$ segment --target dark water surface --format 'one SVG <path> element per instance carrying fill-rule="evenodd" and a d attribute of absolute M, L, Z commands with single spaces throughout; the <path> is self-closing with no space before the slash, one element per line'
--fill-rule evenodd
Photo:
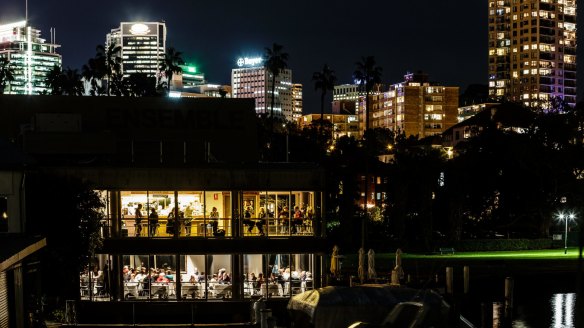
<path fill-rule="evenodd" d="M 560 275 L 554 274 L 535 277 L 524 276 L 515 278 L 513 321 L 513 328 L 575 328 L 576 312 L 576 281 L 572 274 Z M 484 303 L 490 311 L 493 302 L 504 302 L 504 279 L 495 279 L 493 280 L 481 281 L 479 285 L 475 285 L 473 296 L 468 308 L 466 314 L 476 326 L 480 327 L 481 321 L 480 304 Z M 584 311 L 584 308 L 579 310 Z"/>

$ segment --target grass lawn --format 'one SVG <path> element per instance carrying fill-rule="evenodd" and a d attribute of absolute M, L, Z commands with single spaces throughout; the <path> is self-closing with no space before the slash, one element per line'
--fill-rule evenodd
<path fill-rule="evenodd" d="M 568 254 L 564 254 L 564 249 L 529 250 L 515 251 L 504 251 L 482 252 L 456 252 L 453 254 L 430 254 L 412 254 L 406 253 L 402 254 L 402 259 L 467 259 L 471 260 L 475 259 L 480 260 L 558 260 L 577 259 L 579 255 L 579 250 L 575 247 L 573 248 L 568 248 Z M 385 253 L 380 255 L 380 257 L 395 257 L 395 254 Z"/>
<path fill-rule="evenodd" d="M 432 271 L 439 267 L 455 265 L 470 265 L 489 268 L 506 262 L 505 267 L 522 268 L 562 268 L 575 266 L 579 255 L 579 249 L 575 247 L 573 248 L 568 248 L 568 254 L 564 254 L 564 249 L 538 250 L 482 252 L 456 252 L 453 254 L 424 254 L 406 253 L 402 254 L 402 258 L 404 267 L 411 269 L 415 267 L 424 268 Z M 395 264 L 395 253 L 376 253 L 375 258 L 376 266 L 379 272 L 390 272 Z M 348 254 L 343 262 L 343 271 L 348 272 L 357 272 L 358 264 L 358 256 L 355 254 Z M 365 265 L 367 265 L 367 258 L 365 258 Z"/>

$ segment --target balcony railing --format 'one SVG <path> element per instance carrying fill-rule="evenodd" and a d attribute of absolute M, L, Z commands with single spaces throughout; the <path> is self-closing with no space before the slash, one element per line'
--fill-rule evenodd
<path fill-rule="evenodd" d="M 226 237 L 234 237 L 232 226 L 233 222 L 231 218 L 220 218 L 215 220 L 207 218 L 184 218 L 179 219 L 179 226 L 175 227 L 176 221 L 165 218 L 153 219 L 142 218 L 138 223 L 133 217 L 127 219 L 122 219 L 121 229 L 119 237 L 126 238 L 173 238 L 176 236 L 180 238 L 191 237 L 203 238 Z M 310 218 L 270 218 L 266 219 L 254 218 L 243 218 L 240 222 L 240 237 L 273 237 L 296 236 L 315 236 L 314 220 Z M 112 221 L 108 220 L 103 220 L 100 229 L 100 236 L 105 239 L 115 237 L 112 228 Z"/>

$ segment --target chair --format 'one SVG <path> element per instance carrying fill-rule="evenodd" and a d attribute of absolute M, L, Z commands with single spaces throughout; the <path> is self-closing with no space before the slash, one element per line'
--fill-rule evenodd
<path fill-rule="evenodd" d="M 80 288 L 81 296 L 89 296 L 89 284 L 86 282 L 81 282 L 80 284 Z"/>

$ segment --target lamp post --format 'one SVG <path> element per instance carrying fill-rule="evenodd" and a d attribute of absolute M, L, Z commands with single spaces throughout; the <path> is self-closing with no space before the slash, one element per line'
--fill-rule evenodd
<path fill-rule="evenodd" d="M 565 223 L 565 232 L 564 241 L 565 243 L 564 252 L 565 250 L 564 254 L 567 254 L 567 241 L 568 225 L 568 221 L 570 220 L 574 220 L 575 218 L 575 213 L 565 214 L 563 212 L 558 214 L 558 217 L 560 221 L 564 221 Z"/>

